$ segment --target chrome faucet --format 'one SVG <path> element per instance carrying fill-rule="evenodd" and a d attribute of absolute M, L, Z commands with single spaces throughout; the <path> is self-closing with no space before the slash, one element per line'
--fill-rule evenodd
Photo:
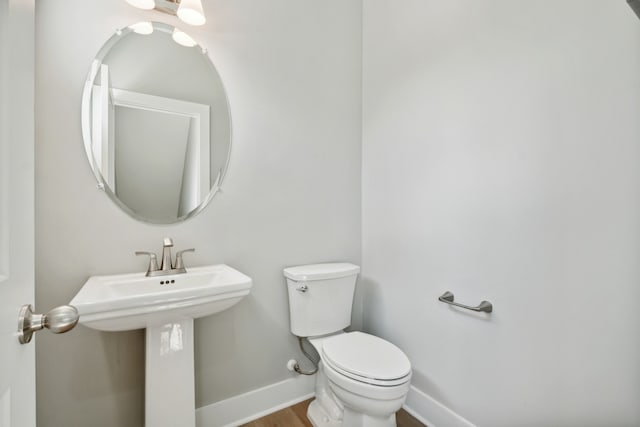
<path fill-rule="evenodd" d="M 168 237 L 164 237 L 163 242 L 162 261 L 160 269 L 161 271 L 165 272 L 173 269 L 172 260 L 171 248 L 173 247 L 173 240 Z"/>
<path fill-rule="evenodd" d="M 167 237 L 163 239 L 163 249 L 161 262 L 161 266 L 158 268 L 157 257 L 155 253 L 143 251 L 136 251 L 135 255 L 145 255 L 149 256 L 149 263 L 146 275 L 148 277 L 169 275 L 186 273 L 183 260 L 183 254 L 186 252 L 195 252 L 193 248 L 183 250 L 176 252 L 175 263 L 173 263 L 171 249 L 173 246 L 173 240 Z"/>

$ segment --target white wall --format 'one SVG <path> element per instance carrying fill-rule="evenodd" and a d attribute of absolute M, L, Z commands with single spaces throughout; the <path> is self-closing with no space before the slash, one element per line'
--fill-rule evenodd
<path fill-rule="evenodd" d="M 185 259 L 187 266 L 226 262 L 255 279 L 251 295 L 230 310 L 196 322 L 196 397 L 198 407 L 291 377 L 284 364 L 291 356 L 300 357 L 295 338 L 289 333 L 287 296 L 281 268 L 296 264 L 341 260 L 360 263 L 361 1 L 274 0 L 269 2 L 204 0 L 208 21 L 205 27 L 188 29 L 195 39 L 207 48 L 226 86 L 230 100 L 234 135 L 231 162 L 223 190 L 201 214 L 179 226 L 150 226 L 131 219 L 98 190 L 84 153 L 80 128 L 81 93 L 92 58 L 115 29 L 148 18 L 178 24 L 171 16 L 135 10 L 122 0 L 38 0 L 36 21 L 36 304 L 42 311 L 71 300 L 89 275 L 145 270 L 145 260 L 132 255 L 135 250 L 161 250 L 161 237 L 172 236 L 177 248 L 195 247 L 198 252 Z M 141 427 L 143 415 L 144 333 L 101 333 L 80 327 L 60 337 L 45 333 L 37 338 L 38 427 Z M 360 327 L 359 304 L 353 320 Z"/>
<path fill-rule="evenodd" d="M 365 281 L 365 327 L 402 346 L 413 362 L 415 386 L 480 427 L 640 426 L 640 285 L 640 28 L 640 22 L 623 1 L 581 0 L 543 1 L 484 0 L 407 0 L 402 2 L 364 1 L 363 166 L 363 274 Z M 485 298 L 495 303 L 495 313 L 487 317 L 449 308 L 436 298 L 449 289 L 459 301 L 475 305 Z"/>

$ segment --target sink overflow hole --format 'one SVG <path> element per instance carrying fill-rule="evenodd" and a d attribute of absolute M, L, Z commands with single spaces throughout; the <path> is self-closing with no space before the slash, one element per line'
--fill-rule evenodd
<path fill-rule="evenodd" d="M 164 281 L 160 281 L 160 285 L 168 284 L 171 283 L 171 284 L 175 283 L 175 280 L 168 280 Z"/>

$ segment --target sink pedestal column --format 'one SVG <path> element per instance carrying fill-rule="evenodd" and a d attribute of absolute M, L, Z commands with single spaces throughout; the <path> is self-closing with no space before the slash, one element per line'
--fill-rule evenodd
<path fill-rule="evenodd" d="M 195 404 L 193 319 L 186 319 L 159 326 L 146 327 L 146 369 L 145 392 L 145 427 L 195 427 Z"/>

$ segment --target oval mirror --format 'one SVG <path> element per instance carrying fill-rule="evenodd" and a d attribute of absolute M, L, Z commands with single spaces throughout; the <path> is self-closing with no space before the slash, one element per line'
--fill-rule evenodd
<path fill-rule="evenodd" d="M 231 126 L 230 111 L 222 81 L 206 51 L 182 31 L 167 24 L 144 22 L 117 31 L 102 47 L 92 64 L 84 89 L 82 104 L 82 131 L 87 156 L 100 187 L 126 212 L 137 219 L 153 223 L 174 223 L 192 216 L 202 210 L 218 190 L 227 169 L 231 146 Z"/>

